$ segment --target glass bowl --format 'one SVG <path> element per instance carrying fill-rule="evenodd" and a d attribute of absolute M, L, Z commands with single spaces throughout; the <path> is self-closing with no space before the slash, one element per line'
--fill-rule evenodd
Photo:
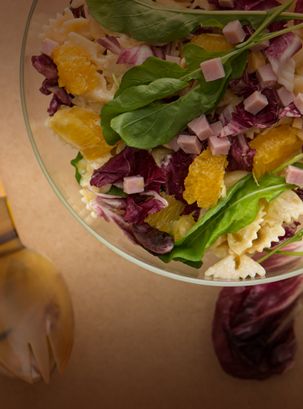
<path fill-rule="evenodd" d="M 197 270 L 180 263 L 174 262 L 166 264 L 140 247 L 131 243 L 121 230 L 112 223 L 108 223 L 101 219 L 96 220 L 92 218 L 82 202 L 77 183 L 74 177 L 74 170 L 69 163 L 78 152 L 54 136 L 45 126 L 47 115 L 48 98 L 38 92 L 43 78 L 31 66 L 31 56 L 40 53 L 40 42 L 39 35 L 43 27 L 49 19 L 68 6 L 68 0 L 34 0 L 31 7 L 26 25 L 22 46 L 20 70 L 20 85 L 23 113 L 28 135 L 37 159 L 47 179 L 60 200 L 70 212 L 98 241 L 129 261 L 152 272 L 174 279 L 201 285 L 222 286 L 235 286 L 252 285 L 276 281 L 292 277 L 303 273 L 303 264 L 298 268 L 287 271 L 287 266 L 277 271 L 270 272 L 265 278 L 236 281 L 212 280 L 197 276 Z"/>

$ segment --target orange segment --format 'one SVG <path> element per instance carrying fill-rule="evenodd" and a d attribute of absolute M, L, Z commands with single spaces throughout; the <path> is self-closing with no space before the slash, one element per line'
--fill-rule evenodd
<path fill-rule="evenodd" d="M 177 200 L 172 196 L 167 195 L 163 194 L 164 199 L 168 202 L 168 206 L 156 213 L 149 215 L 145 220 L 149 225 L 163 232 L 171 234 L 173 227 L 173 223 L 180 218 L 180 216 L 183 211 L 185 207 L 183 203 Z"/>
<path fill-rule="evenodd" d="M 225 169 L 228 163 L 226 157 L 222 155 L 218 156 L 213 156 L 209 148 L 202 152 L 193 162 L 190 166 L 188 175 L 185 181 L 185 190 L 183 196 L 186 201 L 190 204 L 197 202 L 200 208 L 208 208 L 216 204 L 221 195 L 224 182 Z"/>
<path fill-rule="evenodd" d="M 90 160 L 94 160 L 107 154 L 111 151 L 113 147 L 108 145 L 104 139 L 100 123 L 100 118 L 97 113 L 78 107 L 69 108 L 60 110 L 49 120 L 49 125 L 52 130 L 63 139 L 80 150 L 86 159 Z"/>
<path fill-rule="evenodd" d="M 53 58 L 56 65 L 57 65 L 59 77 L 59 85 L 66 88 L 68 92 L 74 95 L 81 95 L 95 88 L 99 82 L 97 67 L 91 62 L 89 54 L 85 50 L 80 47 L 66 43 L 56 48 L 53 52 Z"/>
<path fill-rule="evenodd" d="M 219 52 L 222 51 L 227 51 L 233 48 L 233 46 L 227 41 L 223 35 L 219 34 L 208 34 L 205 33 L 195 36 L 191 39 L 191 43 L 195 44 L 199 46 L 207 51 Z"/>
<path fill-rule="evenodd" d="M 303 142 L 296 136 L 297 130 L 287 125 L 282 125 L 260 134 L 252 141 L 250 143 L 250 147 L 257 150 L 256 151 L 253 164 L 253 172 L 258 180 L 263 175 L 273 170 L 299 152 Z"/>

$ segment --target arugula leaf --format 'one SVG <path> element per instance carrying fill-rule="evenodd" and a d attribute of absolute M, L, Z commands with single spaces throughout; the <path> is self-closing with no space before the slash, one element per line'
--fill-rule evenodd
<path fill-rule="evenodd" d="M 166 262 L 177 259 L 186 263 L 199 266 L 205 252 L 218 238 L 224 234 L 236 232 L 254 221 L 259 210 L 259 203 L 262 198 L 268 201 L 273 200 L 283 192 L 293 187 L 286 183 L 283 177 L 268 174 L 261 179 L 258 186 L 251 175 L 249 175 L 239 181 L 228 193 L 227 197 L 221 200 L 216 207 L 209 210 L 193 227 L 183 239 L 176 242 L 174 249 L 168 254 L 162 257 L 162 260 Z"/>
<path fill-rule="evenodd" d="M 90 13 L 101 25 L 110 30 L 116 32 L 124 33 L 140 41 L 156 44 L 161 43 L 165 43 L 185 38 L 200 26 L 223 28 L 229 21 L 238 20 L 243 24 L 249 24 L 254 28 L 260 27 L 268 15 L 274 13 L 276 8 L 266 11 L 241 11 L 235 10 L 225 11 L 211 11 L 196 9 L 184 9 L 162 5 L 150 0 L 87 0 L 88 7 Z M 303 20 L 303 14 L 299 13 L 284 13 L 274 18 L 284 20 Z"/>
<path fill-rule="evenodd" d="M 74 159 L 70 162 L 71 164 L 75 169 L 75 177 L 78 183 L 80 184 L 82 176 L 81 175 L 79 171 L 78 165 L 79 163 L 83 158 L 82 154 L 79 152 L 76 157 L 75 159 Z"/>
<path fill-rule="evenodd" d="M 154 103 L 141 109 L 121 114 L 112 119 L 110 125 L 128 146 L 144 149 L 149 149 L 167 143 L 183 129 L 185 128 L 189 121 L 204 113 L 210 112 L 218 103 L 227 86 L 232 70 L 230 64 L 225 64 L 225 78 L 208 83 L 201 79 L 200 84 L 195 87 L 185 95 L 170 103 Z"/>
<path fill-rule="evenodd" d="M 114 145 L 121 137 L 112 130 L 111 126 L 111 119 L 124 112 L 133 111 L 150 104 L 157 100 L 174 95 L 179 91 L 185 88 L 188 84 L 188 82 L 173 78 L 158 78 L 146 85 L 133 86 L 126 89 L 122 92 L 112 101 L 105 105 L 101 112 L 101 124 L 107 143 Z"/>
<path fill-rule="evenodd" d="M 264 256 L 257 260 L 259 264 L 263 262 L 275 254 L 281 254 L 283 253 L 285 255 L 293 255 L 291 254 L 286 254 L 289 253 L 296 253 L 294 252 L 280 252 L 280 248 L 281 249 L 292 243 L 299 241 L 301 241 L 303 237 L 303 229 L 300 229 L 295 235 L 280 243 L 280 244 L 276 246 Z"/>

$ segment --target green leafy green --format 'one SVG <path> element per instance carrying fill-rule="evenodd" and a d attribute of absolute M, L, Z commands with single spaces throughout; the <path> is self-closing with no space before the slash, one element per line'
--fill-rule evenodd
<path fill-rule="evenodd" d="M 120 197 L 125 198 L 127 197 L 127 194 L 121 189 L 115 186 L 111 186 L 111 187 L 108 192 L 105 193 L 108 195 L 116 196 Z"/>
<path fill-rule="evenodd" d="M 226 11 L 211 11 L 196 9 L 184 9 L 162 5 L 151 0 L 87 0 L 90 14 L 103 26 L 112 31 L 117 32 L 124 33 L 138 40 L 153 44 L 164 43 L 181 39 L 186 37 L 200 26 L 223 28 L 229 21 L 238 20 L 243 24 L 249 24 L 254 28 L 258 28 L 264 21 L 268 15 L 273 13 L 275 9 L 264 11 L 240 11 L 236 10 Z M 284 13 L 274 18 L 286 20 L 303 20 L 303 14 L 299 13 Z"/>
<path fill-rule="evenodd" d="M 115 144 L 120 138 L 118 134 L 114 132 L 111 126 L 111 119 L 124 112 L 133 111 L 150 104 L 157 100 L 174 95 L 179 91 L 185 88 L 188 84 L 188 82 L 173 78 L 159 78 L 145 85 L 132 86 L 126 89 L 117 96 L 114 100 L 110 102 L 102 109 L 101 116 L 101 123 L 104 135 L 108 143 Z"/>
<path fill-rule="evenodd" d="M 259 200 L 264 199 L 269 202 L 285 191 L 292 188 L 292 185 L 287 184 L 283 177 L 267 174 L 260 180 L 258 186 L 251 175 L 249 175 L 239 181 L 228 193 L 226 197 L 220 201 L 217 206 L 209 210 L 193 227 L 183 239 L 176 242 L 174 249 L 168 254 L 162 257 L 162 260 L 166 262 L 173 260 L 178 260 L 199 267 L 202 259 L 205 252 L 218 238 L 224 234 L 236 232 L 254 221 L 260 208 Z"/>
<path fill-rule="evenodd" d="M 82 176 L 81 175 L 78 167 L 79 163 L 83 158 L 82 154 L 79 152 L 75 158 L 70 162 L 71 164 L 75 169 L 75 177 L 78 183 L 80 184 Z"/>
<path fill-rule="evenodd" d="M 292 255 L 299 256 L 301 252 L 294 252 L 280 251 L 280 249 L 282 249 L 289 245 L 289 244 L 300 241 L 303 239 L 303 229 L 301 229 L 297 232 L 291 237 L 285 240 L 271 250 L 264 256 L 257 260 L 260 264 L 271 257 L 276 254 L 287 255 Z"/>

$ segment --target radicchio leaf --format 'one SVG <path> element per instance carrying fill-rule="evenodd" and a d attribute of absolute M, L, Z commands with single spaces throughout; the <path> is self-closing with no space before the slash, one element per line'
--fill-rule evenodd
<path fill-rule="evenodd" d="M 224 371 L 235 377 L 246 379 L 266 379 L 273 375 L 280 374 L 292 366 L 297 346 L 294 330 L 294 317 L 302 290 L 303 282 L 303 276 L 269 284 L 246 287 L 224 288 L 218 298 L 213 324 L 212 338 L 217 357 Z"/>
<path fill-rule="evenodd" d="M 245 137 L 242 135 L 232 138 L 231 148 L 230 149 L 228 159 L 228 171 L 240 170 L 251 171 L 253 166 L 253 161 L 256 151 L 256 150 L 250 148 Z"/>
<path fill-rule="evenodd" d="M 132 232 L 137 242 L 143 247 L 152 253 L 156 254 L 161 255 L 168 253 L 172 250 L 174 246 L 174 242 L 172 237 L 168 234 L 160 231 L 152 227 L 147 224 L 143 224 L 139 225 L 132 225 Z"/>
<path fill-rule="evenodd" d="M 72 100 L 73 96 L 66 91 L 65 88 L 59 87 L 58 80 L 58 72 L 57 67 L 51 58 L 44 54 L 39 55 L 41 56 L 32 56 L 32 63 L 36 70 L 45 77 L 45 78 L 40 89 L 40 92 L 45 95 L 53 95 L 48 108 L 48 112 L 50 116 L 54 115 L 62 105 L 69 106 L 69 107 L 73 106 Z"/>
<path fill-rule="evenodd" d="M 92 207 L 98 216 L 103 218 L 108 222 L 114 222 L 121 228 L 131 241 L 140 245 L 148 251 L 154 254 L 162 255 L 171 251 L 174 245 L 173 239 L 169 234 L 161 232 L 145 223 L 138 225 L 126 222 L 124 217 L 126 209 L 126 199 L 115 196 L 111 196 L 104 194 L 99 194 Z"/>
<path fill-rule="evenodd" d="M 120 55 L 122 48 L 119 42 L 119 40 L 115 37 L 110 35 L 106 35 L 106 36 L 96 41 L 106 49 L 112 52 L 113 54 Z"/>
<path fill-rule="evenodd" d="M 84 5 L 82 5 L 78 7 L 72 7 L 72 0 L 70 3 L 70 9 L 72 12 L 74 17 L 77 18 L 86 18 L 85 10 Z"/>
<path fill-rule="evenodd" d="M 144 177 L 145 185 L 145 189 L 159 192 L 160 188 L 166 181 L 165 171 L 158 167 L 153 157 L 147 151 L 134 148 L 126 147 L 122 152 L 110 159 L 107 163 L 97 170 L 95 170 L 90 184 L 99 188 L 108 184 L 113 184 L 118 182 L 122 182 L 124 177 L 131 176 L 135 176 L 139 175 Z"/>
<path fill-rule="evenodd" d="M 141 65 L 142 64 L 150 57 L 154 55 L 153 51 L 152 50 L 149 46 L 145 45 L 141 45 L 135 47 L 123 49 L 120 54 L 117 61 L 117 65 L 118 64 Z"/>
<path fill-rule="evenodd" d="M 230 131 L 229 135 L 235 135 L 242 132 L 246 129 L 253 127 L 263 129 L 271 126 L 278 121 L 280 112 L 281 104 L 275 90 L 267 88 L 261 92 L 267 97 L 269 103 L 265 108 L 261 110 L 258 114 L 254 115 L 250 113 L 245 110 L 243 102 L 236 106 L 234 111 L 232 115 L 232 119 L 231 123 L 227 126 Z M 223 128 L 223 133 L 226 133 L 226 129 Z"/>
<path fill-rule="evenodd" d="M 144 194 L 140 194 L 132 195 L 128 196 L 126 200 L 126 208 L 124 216 L 124 220 L 129 223 L 134 224 L 142 224 L 148 215 L 156 213 L 162 209 L 167 206 L 167 202 L 158 194 L 155 193 L 149 196 Z"/>
<path fill-rule="evenodd" d="M 166 183 L 165 190 L 168 195 L 173 195 L 179 200 L 183 201 L 184 183 L 185 179 L 188 174 L 189 167 L 193 160 L 193 156 L 185 153 L 181 150 L 179 150 L 171 155 L 171 157 L 167 164 L 165 168 L 166 174 Z"/>
<path fill-rule="evenodd" d="M 46 78 L 46 79 L 51 80 L 57 80 L 58 78 L 58 72 L 56 64 L 53 61 L 50 57 L 45 54 L 41 54 L 40 56 L 33 56 L 32 59 L 32 64 L 36 70 Z"/>
<path fill-rule="evenodd" d="M 257 90 L 261 90 L 261 86 L 257 77 L 255 73 L 248 74 L 246 71 L 242 78 L 230 81 L 229 85 L 234 94 L 239 95 L 237 96 L 242 96 L 245 98 L 252 94 L 253 92 Z"/>
<path fill-rule="evenodd" d="M 235 2 L 234 9 L 237 10 L 266 10 L 279 6 L 280 4 L 278 1 L 274 0 L 236 0 Z M 220 6 L 218 0 L 209 0 L 209 3 L 215 5 L 217 9 L 218 8 L 220 9 L 224 9 L 226 8 Z"/>

